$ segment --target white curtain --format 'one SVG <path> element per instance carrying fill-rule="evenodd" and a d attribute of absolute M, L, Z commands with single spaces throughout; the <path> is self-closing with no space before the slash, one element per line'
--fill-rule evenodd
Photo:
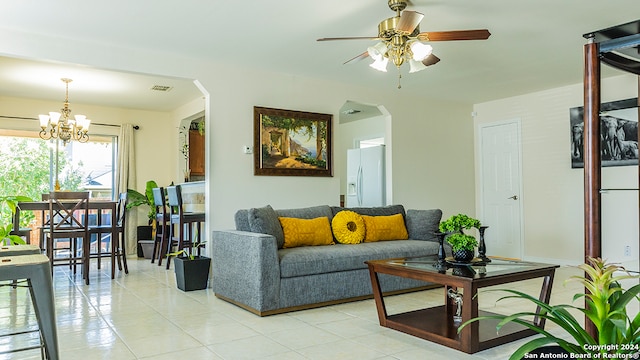
<path fill-rule="evenodd" d="M 116 194 L 126 192 L 128 188 L 136 186 L 136 174 L 133 127 L 133 124 L 122 124 L 118 140 L 117 176 L 116 187 Z M 125 231 L 126 245 L 126 254 L 136 254 L 137 245 L 135 240 L 137 236 L 136 232 L 137 216 L 135 211 L 130 211 L 126 213 L 127 218 Z"/>

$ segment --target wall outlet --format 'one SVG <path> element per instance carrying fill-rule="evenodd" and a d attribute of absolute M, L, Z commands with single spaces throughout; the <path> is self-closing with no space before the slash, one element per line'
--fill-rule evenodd
<path fill-rule="evenodd" d="M 252 147 L 250 146 L 243 146 L 243 152 L 246 154 L 252 154 L 253 150 L 252 152 Z"/>
<path fill-rule="evenodd" d="M 624 248 L 624 256 L 627 257 L 631 257 L 631 247 L 630 245 L 626 245 Z"/>

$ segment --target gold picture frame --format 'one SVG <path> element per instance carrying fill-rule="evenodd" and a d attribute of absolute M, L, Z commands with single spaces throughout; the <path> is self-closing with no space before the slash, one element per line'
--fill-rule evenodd
<path fill-rule="evenodd" d="M 254 106 L 254 175 L 283 176 L 320 176 L 329 177 L 333 176 L 332 161 L 332 115 L 299 111 L 278 109 Z"/>

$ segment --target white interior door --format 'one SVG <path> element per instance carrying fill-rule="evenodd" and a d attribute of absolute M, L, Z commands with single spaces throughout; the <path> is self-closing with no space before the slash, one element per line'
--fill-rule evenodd
<path fill-rule="evenodd" d="M 523 237 L 522 224 L 521 169 L 520 120 L 480 125 L 481 182 L 482 212 L 481 222 L 489 227 L 485 233 L 485 241 L 487 248 L 487 255 L 521 259 L 523 251 L 522 239 Z"/>

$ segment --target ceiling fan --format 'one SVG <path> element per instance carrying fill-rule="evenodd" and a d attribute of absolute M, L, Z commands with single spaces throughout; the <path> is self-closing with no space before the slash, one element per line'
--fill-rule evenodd
<path fill-rule="evenodd" d="M 399 69 L 403 63 L 409 63 L 411 73 L 423 70 L 428 66 L 438 63 L 440 59 L 432 53 L 432 47 L 424 42 L 441 41 L 472 40 L 487 40 L 491 34 L 487 29 L 442 31 L 438 32 L 420 32 L 419 25 L 424 15 L 416 11 L 404 10 L 407 6 L 409 0 L 388 0 L 388 7 L 397 14 L 378 23 L 378 37 L 338 37 L 317 39 L 317 41 L 352 40 L 380 40 L 375 45 L 368 47 L 366 51 L 343 63 L 346 64 L 370 57 L 375 61 L 370 66 L 377 70 L 386 72 L 389 60 Z M 402 88 L 399 80 L 398 88 Z M 402 78 L 399 72 L 399 79 Z"/>

